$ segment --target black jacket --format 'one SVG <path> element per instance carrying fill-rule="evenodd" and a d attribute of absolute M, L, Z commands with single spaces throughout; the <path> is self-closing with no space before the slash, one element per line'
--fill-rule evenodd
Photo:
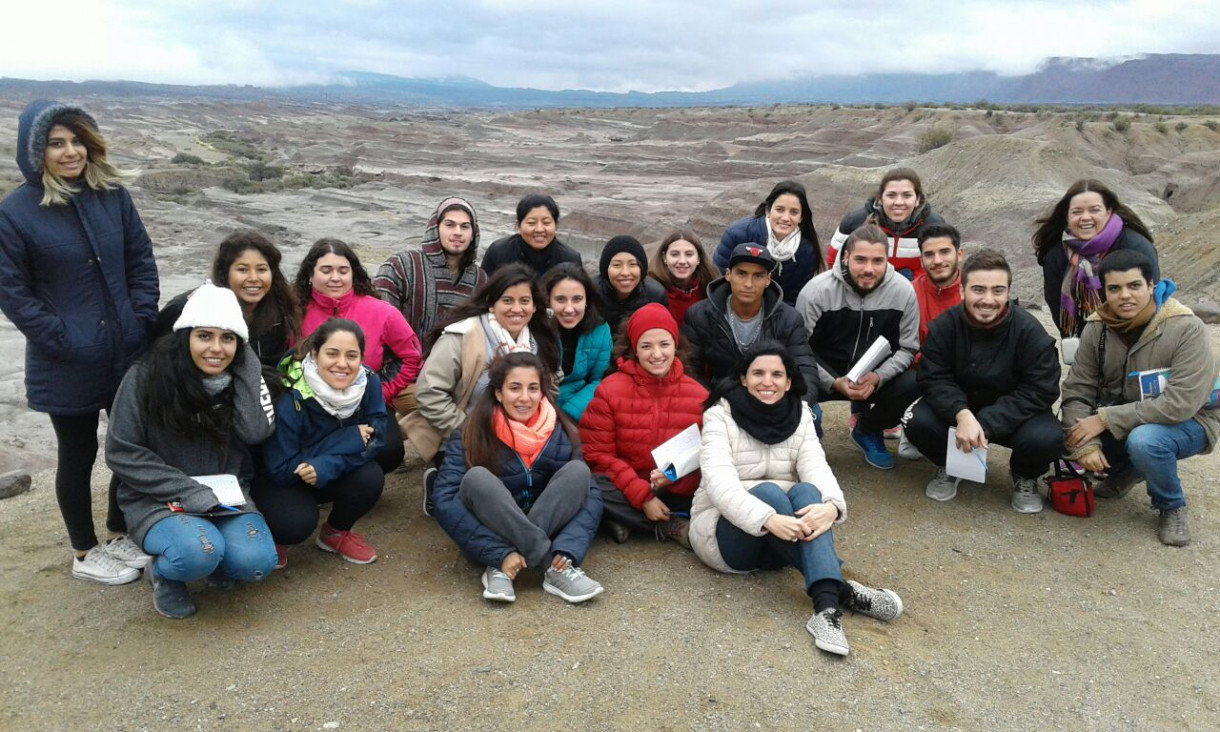
<path fill-rule="evenodd" d="M 652 278 L 645 276 L 626 301 L 620 301 L 615 290 L 606 280 L 599 276 L 593 279 L 601 300 L 600 313 L 610 328 L 612 339 L 620 324 L 628 319 L 638 309 L 649 303 L 658 303 L 668 308 L 668 300 L 664 286 Z"/>
<path fill-rule="evenodd" d="M 555 237 L 545 249 L 537 250 L 528 245 L 518 233 L 497 240 L 489 246 L 481 262 L 481 267 L 489 277 L 500 267 L 514 262 L 527 265 L 535 271 L 536 280 L 540 280 L 547 270 L 562 262 L 570 262 L 582 267 L 581 254 Z"/>
<path fill-rule="evenodd" d="M 687 312 L 681 331 L 688 341 L 690 353 L 684 363 L 689 374 L 710 390 L 715 382 L 733 373 L 735 365 L 742 355 L 726 318 L 731 289 L 726 279 L 720 278 L 709 284 L 707 298 L 693 305 Z M 818 387 L 816 363 L 809 345 L 802 317 L 794 308 L 783 301 L 781 287 L 773 281 L 764 293 L 763 322 L 760 340 L 774 340 L 785 346 L 794 358 L 798 370 L 807 385 L 806 401 L 810 404 L 817 403 Z"/>
<path fill-rule="evenodd" d="M 953 424 L 958 411 L 968 408 L 973 412 L 989 439 L 996 434 L 1011 434 L 1017 426 L 1039 413 L 1050 413 L 1059 395 L 1060 366 L 1055 340 L 1033 316 L 1011 303 L 1009 311 L 999 325 L 989 331 L 970 327 L 960 304 L 944 312 L 932 322 L 921 352 L 917 376 L 921 397 L 941 419 Z"/>

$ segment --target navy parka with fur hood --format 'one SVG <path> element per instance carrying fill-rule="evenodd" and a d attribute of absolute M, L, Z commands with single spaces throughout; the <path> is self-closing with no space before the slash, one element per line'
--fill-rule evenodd
<path fill-rule="evenodd" d="M 468 510 L 458 494 L 461 482 L 467 470 L 462 439 L 462 427 L 453 432 L 444 453 L 444 461 L 437 474 L 434 490 L 435 515 L 439 524 L 466 555 L 483 566 L 499 568 L 510 553 L 518 550 L 483 524 Z M 554 430 L 540 453 L 527 470 L 516 453 L 507 447 L 501 452 L 500 470 L 495 473 L 512 495 L 515 501 L 527 514 L 554 474 L 570 461 L 582 459 L 579 450 L 575 450 L 561 423 L 557 420 Z M 599 526 L 603 507 L 601 495 L 596 483 L 591 481 L 589 498 L 582 509 L 553 539 L 552 548 L 571 557 L 576 565 L 582 564 Z"/>
<path fill-rule="evenodd" d="M 30 409 L 57 415 L 81 415 L 108 408 L 127 369 L 144 349 L 156 319 L 160 286 L 150 240 L 125 187 L 97 191 L 82 183 L 66 205 L 41 206 L 43 160 L 48 132 L 60 115 L 70 112 L 88 116 L 82 109 L 53 102 L 36 100 L 20 115 L 16 159 L 26 182 L 0 202 L 0 308 L 27 338 L 25 379 Z"/>

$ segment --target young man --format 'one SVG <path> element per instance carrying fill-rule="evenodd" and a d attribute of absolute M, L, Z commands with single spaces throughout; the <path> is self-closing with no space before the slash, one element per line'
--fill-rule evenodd
<path fill-rule="evenodd" d="M 1086 323 L 1074 363 L 1063 386 L 1062 417 L 1069 457 L 1090 471 L 1108 473 L 1095 495 L 1105 498 L 1120 498 L 1143 479 L 1153 507 L 1160 512 L 1158 535 L 1162 544 L 1185 547 L 1190 541 L 1184 493 L 1177 469 L 1178 460 L 1213 450 L 1220 432 L 1220 410 L 1216 405 L 1216 384 L 1220 365 L 1203 322 L 1170 294 L 1176 289 L 1171 281 L 1153 282 L 1153 266 L 1143 254 L 1125 249 L 1105 256 L 1098 270 L 1104 301 Z"/>
<path fill-rule="evenodd" d="M 930 224 L 921 230 L 918 241 L 923 273 L 916 277 L 913 283 L 918 302 L 920 319 L 919 340 L 921 344 L 926 340 L 929 324 L 939 315 L 962 301 L 960 274 L 963 257 L 959 232 L 948 224 Z"/>
<path fill-rule="evenodd" d="M 865 225 L 850 233 L 834 266 L 806 283 L 797 300 L 797 310 L 803 318 L 817 367 L 819 401 L 844 399 L 869 406 L 850 433 L 852 441 L 864 454 L 866 462 L 878 469 L 893 469 L 893 459 L 887 449 L 881 432 L 897 425 L 905 410 L 918 395 L 914 375 L 909 369 L 918 348 L 918 307 L 912 283 L 894 272 L 887 260 L 886 236 L 877 226 Z M 845 375 L 878 337 L 884 337 L 891 349 L 891 355 L 857 381 L 850 381 Z"/>
<path fill-rule="evenodd" d="M 909 439 L 938 469 L 926 488 L 927 497 L 946 502 L 957 494 L 957 480 L 945 474 L 948 428 L 956 427 L 956 447 L 966 452 L 995 443 L 1011 447 L 1010 470 L 1013 485 L 1011 505 L 1018 513 L 1037 513 L 1043 509 L 1037 481 L 1061 452 L 1063 438 L 1052 409 L 1059 394 L 1059 360 L 1054 340 L 1033 316 L 1010 303 L 1011 269 L 1002 254 L 986 248 L 970 256 L 961 268 L 962 300 L 933 321 L 923 346 L 917 375 L 921 399 L 913 408 L 904 428 Z"/>
<path fill-rule="evenodd" d="M 776 263 L 764 245 L 744 242 L 733 249 L 726 275 L 708 285 L 707 298 L 691 306 L 680 329 L 691 348 L 685 365 L 689 374 L 710 390 L 714 383 L 733 373 L 737 361 L 745 350 L 759 340 L 775 340 L 788 348 L 809 388 L 806 399 L 812 405 L 817 403 L 818 384 L 816 366 L 808 343 L 803 320 L 794 308 L 784 302 L 782 290 L 771 278 Z"/>

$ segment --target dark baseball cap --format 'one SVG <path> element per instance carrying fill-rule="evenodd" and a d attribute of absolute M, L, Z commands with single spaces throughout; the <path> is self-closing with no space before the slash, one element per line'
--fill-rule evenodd
<path fill-rule="evenodd" d="M 728 265 L 730 269 L 736 264 L 743 263 L 754 263 L 760 265 L 769 272 L 773 271 L 775 267 L 775 260 L 765 246 L 755 243 L 746 242 L 738 245 L 733 249 Z"/>

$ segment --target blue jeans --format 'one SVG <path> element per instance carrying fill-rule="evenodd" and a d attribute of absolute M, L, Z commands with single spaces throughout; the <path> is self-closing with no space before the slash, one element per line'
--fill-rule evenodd
<path fill-rule="evenodd" d="M 143 542 L 144 551 L 153 556 L 156 574 L 166 579 L 187 582 L 205 578 L 216 572 L 230 579 L 249 582 L 260 580 L 270 574 L 276 562 L 276 550 L 269 530 L 262 516 L 255 512 L 228 516 L 199 516 L 178 514 L 158 520 L 147 532 Z"/>
<path fill-rule="evenodd" d="M 832 531 L 828 530 L 811 541 L 783 541 L 767 533 L 759 537 L 744 531 L 722 517 L 717 524 L 716 537 L 721 556 L 730 568 L 740 571 L 751 571 L 761 569 L 776 569 L 787 566 L 797 568 L 803 575 L 807 593 L 817 580 L 834 579 L 842 584 L 841 563 L 834 550 Z M 767 482 L 756 485 L 748 492 L 773 507 L 781 515 L 794 516 L 797 509 L 822 502 L 820 491 L 810 483 L 798 483 L 786 493 L 775 483 Z"/>
<path fill-rule="evenodd" d="M 1138 426 L 1129 433 L 1125 442 L 1120 442 L 1108 432 L 1102 434 L 1103 451 L 1111 467 L 1111 473 L 1133 468 L 1144 477 L 1152 506 L 1160 511 L 1178 508 L 1186 504 L 1177 468 L 1178 461 L 1200 453 L 1207 445 L 1205 429 L 1194 419 L 1175 424 L 1146 424 Z"/>

